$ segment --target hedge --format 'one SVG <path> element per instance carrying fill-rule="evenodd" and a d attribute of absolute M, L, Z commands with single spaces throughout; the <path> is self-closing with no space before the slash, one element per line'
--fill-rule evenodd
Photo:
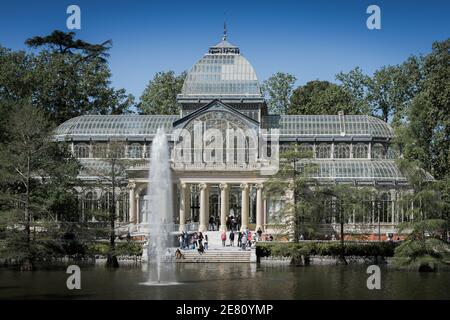
<path fill-rule="evenodd" d="M 313 242 L 291 243 L 258 243 L 256 247 L 256 256 L 261 257 L 275 256 L 284 257 L 315 256 L 332 256 L 336 257 L 341 255 L 341 246 L 340 242 Z M 365 242 L 346 242 L 344 245 L 344 256 L 373 257 L 371 256 L 388 257 L 392 257 L 397 243 L 391 242 L 373 242 L 369 243 Z"/>
<path fill-rule="evenodd" d="M 142 256 L 142 244 L 134 242 L 117 242 L 116 245 L 116 255 L 121 256 Z M 87 251 L 89 255 L 99 255 L 106 256 L 109 250 L 109 244 L 106 242 L 97 242 L 89 246 Z"/>

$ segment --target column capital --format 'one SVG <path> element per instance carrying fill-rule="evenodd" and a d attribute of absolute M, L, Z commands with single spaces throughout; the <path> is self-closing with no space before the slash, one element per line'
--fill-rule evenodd
<path fill-rule="evenodd" d="M 136 188 L 136 184 L 135 181 L 131 180 L 130 180 L 127 186 L 129 189 L 134 189 Z"/>
<path fill-rule="evenodd" d="M 184 182 L 180 184 L 181 188 L 184 190 L 188 188 L 189 188 L 189 184 Z"/>
<path fill-rule="evenodd" d="M 248 190 L 249 188 L 249 184 L 247 183 L 241 183 L 240 186 L 241 190 Z"/>
<path fill-rule="evenodd" d="M 264 184 L 262 183 L 258 183 L 255 185 L 257 189 L 262 190 L 264 188 Z"/>
<path fill-rule="evenodd" d="M 228 189 L 229 187 L 230 186 L 226 183 L 220 183 L 219 186 L 220 190 Z"/>
<path fill-rule="evenodd" d="M 208 184 L 206 183 L 199 183 L 199 188 L 203 190 L 203 189 L 207 189 L 208 188 Z"/>

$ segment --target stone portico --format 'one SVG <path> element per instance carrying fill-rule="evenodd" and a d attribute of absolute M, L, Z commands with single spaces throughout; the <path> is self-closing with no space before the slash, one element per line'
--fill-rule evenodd
<path fill-rule="evenodd" d="M 219 226 L 218 230 L 222 231 L 226 230 L 226 221 L 229 216 L 239 217 L 240 221 L 240 230 L 244 230 L 252 225 L 255 232 L 260 229 L 264 232 L 267 220 L 266 215 L 266 201 L 264 198 L 264 180 L 258 179 L 240 179 L 226 178 L 218 179 L 208 178 L 200 179 L 197 177 L 185 178 L 177 178 L 173 185 L 174 187 L 173 202 L 174 220 L 178 226 L 178 231 L 198 231 L 203 232 L 208 230 L 208 226 L 211 215 L 215 218 L 216 226 Z M 142 191 L 145 192 L 148 182 L 142 179 L 138 179 L 129 183 L 129 212 L 130 222 L 137 224 L 142 223 L 141 212 L 146 207 L 142 203 Z M 238 189 L 240 210 L 230 210 L 230 189 Z M 219 212 L 217 216 L 210 214 L 211 188 L 215 188 L 218 199 L 217 207 Z M 253 187 L 256 191 L 253 201 L 253 207 L 254 223 L 250 223 L 251 202 L 250 191 Z M 192 197 L 198 198 L 198 208 L 192 206 Z M 187 228 L 188 224 L 196 226 L 194 230 Z M 198 217 L 194 213 L 196 208 L 198 211 Z M 193 189 L 197 190 L 193 196 Z"/>

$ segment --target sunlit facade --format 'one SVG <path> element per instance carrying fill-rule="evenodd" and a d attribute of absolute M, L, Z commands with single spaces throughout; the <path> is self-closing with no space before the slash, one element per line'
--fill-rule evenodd
<path fill-rule="evenodd" d="M 111 164 L 106 158 L 113 142 L 120 141 L 120 150 L 115 153 L 126 165 L 123 182 L 117 187 L 117 216 L 120 224 L 132 227 L 132 231 L 138 231 L 141 223 L 145 223 L 149 165 L 152 142 L 158 128 L 165 128 L 172 151 L 180 141 L 171 134 L 178 129 L 195 132 L 195 123 L 201 123 L 201 130 L 216 129 L 221 133 L 230 128 L 246 130 L 277 132 L 280 153 L 290 144 L 294 143 L 300 148 L 310 151 L 317 166 L 314 177 L 319 183 L 341 183 L 373 187 L 381 193 L 379 200 L 367 199 L 366 213 L 349 218 L 347 226 L 349 232 L 373 234 L 377 232 L 395 234 L 397 223 L 411 219 L 401 197 L 409 192 L 408 183 L 394 161 L 401 155 L 392 142 L 394 134 L 390 126 L 378 118 L 362 115 L 343 115 L 336 110 L 336 115 L 269 115 L 254 68 L 241 54 L 239 48 L 229 43 L 225 35 L 223 40 L 212 48 L 189 70 L 181 92 L 177 98 L 182 111 L 177 115 L 90 115 L 74 118 L 60 125 L 54 134 L 57 141 L 66 141 L 74 155 L 78 158 L 83 166 L 80 176 L 84 187 L 79 187 L 81 220 L 95 219 L 93 212 L 110 206 L 111 193 L 101 191 L 96 183 Z M 179 230 L 206 230 L 212 216 L 217 229 L 224 229 L 226 218 L 231 215 L 240 218 L 241 228 L 260 229 L 266 232 L 276 232 L 276 226 L 281 225 L 277 213 L 290 199 L 288 195 L 278 200 L 265 193 L 264 183 L 270 176 L 260 173 L 265 164 L 258 148 L 245 141 L 243 147 L 231 150 L 232 157 L 225 156 L 228 147 L 224 147 L 218 161 L 209 162 L 194 158 L 194 151 L 200 148 L 203 155 L 213 138 L 198 145 L 192 144 L 192 150 L 184 150 L 188 161 L 180 164 L 173 159 L 172 164 L 174 200 L 174 221 Z M 333 199 L 329 200 L 329 216 L 322 221 L 331 233 L 337 229 Z"/>

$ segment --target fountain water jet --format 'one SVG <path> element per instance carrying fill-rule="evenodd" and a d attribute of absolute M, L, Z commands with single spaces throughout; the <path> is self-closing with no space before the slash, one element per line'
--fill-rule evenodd
<path fill-rule="evenodd" d="M 163 129 L 159 128 L 152 142 L 151 157 L 149 169 L 148 195 L 147 205 L 143 219 L 145 227 L 148 231 L 147 244 L 144 248 L 143 252 L 142 261 L 156 264 L 156 281 L 149 281 L 141 284 L 146 285 L 165 285 L 176 284 L 172 282 L 161 282 L 161 268 L 169 248 L 171 247 L 170 238 L 170 234 L 174 227 L 172 220 L 172 182 L 169 159 L 169 148 L 165 133 Z"/>

